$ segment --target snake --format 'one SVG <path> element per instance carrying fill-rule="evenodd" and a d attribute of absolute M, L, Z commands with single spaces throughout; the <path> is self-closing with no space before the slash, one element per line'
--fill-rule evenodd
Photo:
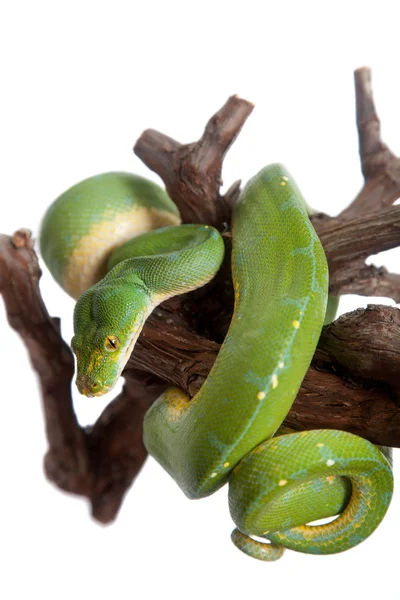
<path fill-rule="evenodd" d="M 175 386 L 168 387 L 145 414 L 143 435 L 146 449 L 171 476 L 188 498 L 197 499 L 211 495 L 228 482 L 229 509 L 235 525 L 231 538 L 236 547 L 252 557 L 270 562 L 279 558 L 286 549 L 312 554 L 330 554 L 344 551 L 362 542 L 377 528 L 388 508 L 393 493 L 393 476 L 390 462 L 376 445 L 349 432 L 333 430 L 289 431 L 282 424 L 296 397 L 314 353 L 327 312 L 329 276 L 324 250 L 311 222 L 306 203 L 292 176 L 282 164 L 271 164 L 259 171 L 244 187 L 233 209 L 231 270 L 234 293 L 234 309 L 230 325 L 212 369 L 194 398 Z M 103 395 L 112 389 L 122 373 L 145 322 L 156 306 L 167 299 L 197 289 L 213 279 L 222 264 L 225 249 L 222 235 L 213 226 L 181 223 L 178 209 L 161 186 L 131 173 L 111 172 L 91 177 L 66 190 L 49 208 L 43 220 L 40 235 L 40 252 L 53 277 L 76 302 L 74 310 L 74 334 L 71 344 L 77 363 L 76 383 L 79 391 L 88 397 Z"/>

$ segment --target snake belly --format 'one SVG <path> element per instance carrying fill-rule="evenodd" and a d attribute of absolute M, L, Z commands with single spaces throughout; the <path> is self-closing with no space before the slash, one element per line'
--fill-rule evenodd
<path fill-rule="evenodd" d="M 375 446 L 356 436 L 340 431 L 316 431 L 286 434 L 280 426 L 291 407 L 312 358 L 326 314 L 328 274 L 324 252 L 307 215 L 307 207 L 293 179 L 281 164 L 266 166 L 245 186 L 233 214 L 232 276 L 235 294 L 235 305 L 230 328 L 213 367 L 198 394 L 192 400 L 179 389 L 171 387 L 152 406 L 144 418 L 144 441 L 149 452 L 170 474 L 189 498 L 207 497 L 229 480 L 229 506 L 236 528 L 231 537 L 236 546 L 251 556 L 265 560 L 278 559 L 285 547 L 309 553 L 336 553 L 359 543 L 375 529 L 387 510 L 394 485 L 389 463 Z M 77 360 L 77 384 L 80 392 L 90 397 L 107 393 L 117 382 L 146 320 L 155 306 L 167 298 L 198 288 L 213 277 L 221 264 L 224 250 L 222 238 L 214 228 L 201 225 L 179 225 L 179 213 L 163 189 L 142 178 L 124 173 L 108 173 L 87 179 L 68 190 L 55 201 L 44 218 L 41 235 L 41 253 L 54 277 L 77 301 L 74 313 L 74 337 L 71 344 Z M 306 523 L 334 515 L 341 515 L 326 526 L 311 526 Z"/>
<path fill-rule="evenodd" d="M 123 172 L 109 172 L 90 177 L 71 187 L 57 198 L 49 208 L 42 222 L 40 236 L 40 249 L 44 260 L 52 275 L 65 291 L 75 299 L 104 277 L 108 270 L 108 261 L 115 250 L 134 237 L 154 229 L 180 224 L 180 217 L 177 208 L 163 189 L 152 182 L 140 176 Z"/>
<path fill-rule="evenodd" d="M 211 494 L 229 480 L 229 502 L 231 514 L 237 526 L 231 537 L 235 545 L 250 556 L 264 560 L 280 558 L 284 548 L 316 554 L 340 552 L 357 544 L 370 534 L 383 518 L 391 499 L 393 484 L 391 468 L 382 453 L 370 443 L 349 433 L 329 430 L 305 432 L 273 437 L 290 409 L 315 351 L 326 312 L 328 288 L 328 269 L 323 249 L 307 215 L 306 205 L 296 184 L 283 165 L 267 166 L 249 182 L 243 191 L 233 214 L 232 276 L 235 293 L 235 304 L 231 325 L 211 372 L 197 395 L 191 400 L 177 388 L 169 388 L 146 413 L 144 425 L 144 441 L 149 452 L 170 474 L 189 498 L 200 498 Z M 311 521 L 340 514 L 339 518 L 326 525 L 308 526 Z M 250 536 L 266 537 L 266 543 L 255 540 Z"/>

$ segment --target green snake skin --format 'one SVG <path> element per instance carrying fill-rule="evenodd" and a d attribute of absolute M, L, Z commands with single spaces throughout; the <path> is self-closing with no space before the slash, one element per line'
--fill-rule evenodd
<path fill-rule="evenodd" d="M 144 418 L 144 442 L 150 454 L 166 469 L 189 498 L 200 498 L 211 494 L 229 481 L 229 509 L 237 527 L 232 534 L 233 543 L 246 554 L 264 560 L 277 560 L 286 548 L 319 555 L 340 552 L 358 544 L 375 530 L 385 514 L 392 496 L 393 478 L 389 462 L 374 445 L 352 434 L 328 429 L 288 434 L 279 429 L 296 396 L 316 348 L 324 319 L 331 320 L 335 302 L 327 313 L 328 273 L 324 252 L 307 215 L 307 206 L 291 176 L 281 165 L 269 165 L 246 185 L 234 210 L 232 266 L 235 305 L 230 328 L 209 376 L 193 400 L 176 388 L 170 388 L 154 403 Z M 211 227 L 196 225 L 179 226 L 177 215 L 168 197 L 154 184 L 119 173 L 94 177 L 70 189 L 51 206 L 42 226 L 42 254 L 55 277 L 71 295 L 79 298 L 75 307 L 73 349 L 77 358 L 77 384 L 80 392 L 92 397 L 108 392 L 121 374 L 145 321 L 155 306 L 167 298 L 202 286 L 215 275 L 223 259 L 223 242 L 218 232 Z M 99 193 L 108 215 L 102 218 L 102 207 L 95 209 L 92 222 L 87 208 L 84 223 L 75 233 L 83 194 L 93 208 Z M 107 251 L 103 252 L 104 223 L 108 218 L 106 236 L 109 240 L 110 214 L 118 235 L 119 219 L 124 218 L 123 245 L 107 240 Z M 144 218 L 147 205 L 150 213 L 149 233 L 126 222 Z M 88 275 L 82 265 L 96 253 L 95 275 Z M 329 517 L 337 517 L 325 525 L 308 525 L 314 521 Z M 153 190 L 159 204 L 146 203 Z"/>

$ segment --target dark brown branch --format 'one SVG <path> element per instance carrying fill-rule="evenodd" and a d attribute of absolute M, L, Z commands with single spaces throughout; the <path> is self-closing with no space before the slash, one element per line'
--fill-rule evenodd
<path fill-rule="evenodd" d="M 303 381 L 300 392 L 286 421 L 286 425 L 301 429 L 329 428 L 344 429 L 364 437 L 367 430 L 369 440 L 380 445 L 400 447 L 400 380 L 398 375 L 400 359 L 400 310 L 393 307 L 370 305 L 365 309 L 360 309 L 342 316 L 329 326 L 324 327 L 312 365 Z M 325 372 L 323 388 L 321 386 L 321 371 Z M 343 428 L 343 418 L 347 422 Z"/>
<path fill-rule="evenodd" d="M 367 309 L 361 309 L 343 316 L 332 324 L 324 328 L 314 360 L 304 379 L 298 396 L 285 422 L 287 426 L 295 429 L 336 428 L 362 435 L 377 444 L 400 447 L 400 380 L 398 376 L 400 361 L 400 310 L 391 307 L 370 305 Z M 186 330 L 175 323 L 170 328 L 163 325 L 170 320 L 169 313 L 160 308 L 158 317 L 162 329 L 154 323 L 146 329 L 146 336 L 142 338 L 131 356 L 131 362 L 144 368 L 155 367 L 149 363 L 150 353 L 156 351 L 158 356 L 162 357 L 162 364 L 158 365 L 158 372 L 172 384 L 176 385 L 193 396 L 201 387 L 218 354 L 219 345 L 206 340 L 194 355 L 184 338 Z M 175 350 L 171 355 L 171 345 Z"/>
<path fill-rule="evenodd" d="M 19 230 L 11 239 L 4 235 L 0 236 L 0 288 L 11 327 L 17 331 L 25 343 L 33 366 L 40 379 L 46 425 L 46 431 L 52 457 L 47 463 L 49 473 L 57 473 L 58 484 L 65 489 L 79 493 L 86 487 L 85 476 L 88 470 L 88 461 L 83 433 L 78 424 L 73 410 L 70 393 L 70 382 L 74 372 L 74 364 L 71 351 L 60 336 L 58 320 L 50 318 L 42 300 L 39 289 L 40 272 L 36 256 L 33 250 L 29 231 Z M 64 472 L 73 470 L 76 474 L 74 482 L 65 483 Z"/>
<path fill-rule="evenodd" d="M 61 337 L 58 320 L 50 317 L 42 300 L 39 288 L 40 271 L 29 232 L 21 229 L 11 238 L 0 234 L 0 288 L 11 327 L 17 331 L 25 343 L 33 366 L 39 377 L 49 448 L 44 461 L 45 472 L 48 478 L 61 488 L 69 492 L 86 496 L 91 499 L 94 516 L 105 523 L 115 517 L 123 497 L 144 462 L 146 455 L 142 440 L 142 424 L 144 413 L 166 384 L 158 381 L 158 387 L 125 385 L 122 393 L 105 411 L 91 431 L 85 431 L 79 426 L 73 408 L 71 394 L 71 382 L 74 372 L 74 363 L 72 353 Z M 156 382 L 156 378 L 147 375 L 142 383 Z"/>
<path fill-rule="evenodd" d="M 48 380 L 48 388 L 42 388 L 50 447 L 45 462 L 47 476 L 64 490 L 90 497 L 94 516 L 104 522 L 114 518 L 124 495 L 142 465 L 146 455 L 141 436 L 143 417 L 149 406 L 165 388 L 167 382 L 178 386 L 193 396 L 201 387 L 219 351 L 219 344 L 194 335 L 188 339 L 188 326 L 168 308 L 159 307 L 149 321 L 124 374 L 127 381 L 123 391 L 105 410 L 92 429 L 80 428 L 73 413 L 69 384 L 73 374 L 70 362 L 72 358 L 55 325 L 52 336 L 52 358 L 47 357 L 45 362 L 36 360 L 34 366 L 43 381 L 49 363 L 56 373 L 67 364 L 63 379 L 64 386 L 60 388 L 58 378 Z M 372 441 L 383 445 L 400 446 L 400 415 L 398 367 L 400 360 L 400 310 L 389 307 L 371 306 L 342 317 L 324 329 L 313 363 L 306 375 L 296 401 L 285 422 L 286 426 L 302 429 L 334 427 L 365 435 Z M 5 256 L 13 272 L 12 280 L 24 299 L 30 296 L 37 299 L 37 262 L 33 250 L 22 245 L 17 251 L 3 235 L 1 242 L 1 275 Z M 46 356 L 49 345 L 44 324 L 50 319 L 42 304 L 27 305 L 25 301 L 22 319 L 12 321 L 13 326 L 28 339 L 35 339 L 35 344 L 28 345 L 29 355 Z M 144 372 L 150 368 L 154 369 L 154 353 L 158 358 L 158 371 L 162 379 Z M 5 292 L 6 303 L 12 301 L 12 294 Z M 27 329 L 22 329 L 20 323 L 27 317 Z M 18 270 L 14 271 L 13 260 L 17 260 Z M 32 290 L 23 289 L 31 284 Z"/>
<path fill-rule="evenodd" d="M 362 215 L 350 220 L 335 217 L 324 222 L 323 228 L 319 231 L 318 222 L 314 222 L 325 251 L 329 265 L 330 281 L 330 290 L 333 295 L 356 294 L 371 296 L 383 296 L 393 298 L 396 302 L 400 302 L 400 275 L 389 273 L 386 269 L 366 265 L 366 259 L 370 256 L 386 250 L 398 247 L 400 243 L 400 206 L 395 206 L 376 213 Z"/>
<path fill-rule="evenodd" d="M 370 255 L 400 246 L 400 208 L 391 206 L 400 197 L 400 160 L 382 141 L 380 135 L 380 123 L 373 100 L 370 69 L 364 67 L 355 71 L 355 86 L 360 156 L 365 182 L 363 187 L 355 199 L 338 217 L 330 218 L 325 215 L 314 215 L 312 220 L 323 244 L 327 256 L 330 273 L 330 292 L 335 295 L 354 294 L 369 296 L 386 296 L 400 302 L 400 278 L 398 274 L 390 273 L 383 267 L 367 266 L 365 261 Z"/>
<path fill-rule="evenodd" d="M 248 116 L 254 108 L 253 104 L 236 96 L 231 96 L 226 103 L 209 121 L 202 136 L 198 142 L 182 145 L 161 133 L 150 129 L 145 131 L 135 144 L 134 151 L 148 167 L 161 176 L 169 194 L 179 208 L 184 223 L 205 223 L 216 226 L 220 231 L 225 228 L 230 218 L 232 204 L 237 194 L 237 185 L 229 190 L 225 196 L 220 195 L 222 163 L 227 150 L 236 138 Z"/>
<path fill-rule="evenodd" d="M 400 243 L 400 206 L 394 206 L 378 213 L 369 213 L 363 214 L 352 220 L 331 219 L 322 231 L 320 237 L 323 243 L 324 249 L 329 258 L 331 270 L 333 276 L 338 264 L 342 265 L 347 259 L 356 260 L 363 259 L 373 254 L 398 247 Z M 354 247 L 349 253 L 349 246 L 352 242 Z"/>
<path fill-rule="evenodd" d="M 139 472 L 147 456 L 142 437 L 142 426 L 145 413 L 154 401 L 165 389 L 165 383 L 149 373 L 132 370 L 124 373 L 126 382 L 120 395 L 107 406 L 92 428 L 85 430 L 88 451 L 91 462 L 91 470 L 92 474 L 90 491 L 87 495 L 91 502 L 93 516 L 98 520 L 104 523 L 112 521 L 116 516 L 124 496 Z"/>
<path fill-rule="evenodd" d="M 229 260 L 230 234 L 225 232 L 226 260 L 219 274 L 211 284 L 186 297 L 177 298 L 160 307 L 150 316 L 124 373 L 125 383 L 123 391 L 106 409 L 92 428 L 81 429 L 72 408 L 70 384 L 74 372 L 71 351 L 60 337 L 58 320 L 50 318 L 40 296 L 38 285 L 40 273 L 28 232 L 20 231 L 11 238 L 0 237 L 0 290 L 3 294 L 10 325 L 17 330 L 26 344 L 32 363 L 40 378 L 49 448 L 45 461 L 46 475 L 62 489 L 89 497 L 95 518 L 106 523 L 115 517 L 124 495 L 147 457 L 142 440 L 142 423 L 145 412 L 167 384 L 174 383 L 192 395 L 200 388 L 216 357 L 232 313 L 232 289 Z M 335 427 L 358 433 L 376 443 L 400 447 L 399 388 L 396 375 L 399 371 L 399 310 L 394 308 L 372 307 L 343 317 L 324 330 L 312 365 L 307 373 L 295 403 L 285 423 L 296 429 L 323 427 Z M 368 255 L 399 245 L 399 208 L 390 208 L 400 189 L 400 178 L 397 159 L 380 140 L 379 121 L 372 101 L 369 70 L 363 69 L 356 72 L 357 109 L 361 158 L 366 181 L 363 189 L 347 210 L 333 220 L 325 215 L 314 215 L 313 221 L 325 248 L 330 268 L 332 293 L 384 294 L 400 299 L 400 276 L 365 264 Z M 183 145 L 158 132 L 147 130 L 136 144 L 135 151 L 149 167 L 161 175 L 171 196 L 180 209 L 183 221 L 215 224 L 221 231 L 229 224 L 231 210 L 240 188 L 236 182 L 223 197 L 219 192 L 223 157 L 253 108 L 248 102 L 233 96 L 209 122 L 199 142 Z"/>
<path fill-rule="evenodd" d="M 339 216 L 343 219 L 348 219 L 356 217 L 364 213 L 376 212 L 381 209 L 392 205 L 400 196 L 400 159 L 381 141 L 381 132 L 380 121 L 374 104 L 371 81 L 371 70 L 365 67 L 355 70 L 356 114 L 360 155 L 362 171 L 365 179 L 365 184 L 356 198 Z"/>
<path fill-rule="evenodd" d="M 146 371 L 150 371 L 167 382 L 183 389 L 192 396 L 200 389 L 218 353 L 220 345 L 195 333 L 177 314 L 168 303 L 155 310 L 151 318 L 146 322 L 143 332 L 135 347 L 128 364 L 128 368 L 137 367 Z M 157 355 L 157 364 L 154 363 L 154 351 Z"/>

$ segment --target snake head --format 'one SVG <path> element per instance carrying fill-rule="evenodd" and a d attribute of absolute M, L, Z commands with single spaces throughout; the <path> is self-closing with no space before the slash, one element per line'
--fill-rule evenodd
<path fill-rule="evenodd" d="M 122 285 L 110 284 L 103 280 L 82 294 L 77 301 L 74 312 L 74 336 L 71 342 L 71 346 L 77 361 L 77 371 L 76 384 L 80 393 L 89 397 L 100 396 L 108 392 L 113 388 L 129 358 L 135 343 L 146 319 L 153 306 L 150 301 L 149 295 L 142 286 Z"/>

